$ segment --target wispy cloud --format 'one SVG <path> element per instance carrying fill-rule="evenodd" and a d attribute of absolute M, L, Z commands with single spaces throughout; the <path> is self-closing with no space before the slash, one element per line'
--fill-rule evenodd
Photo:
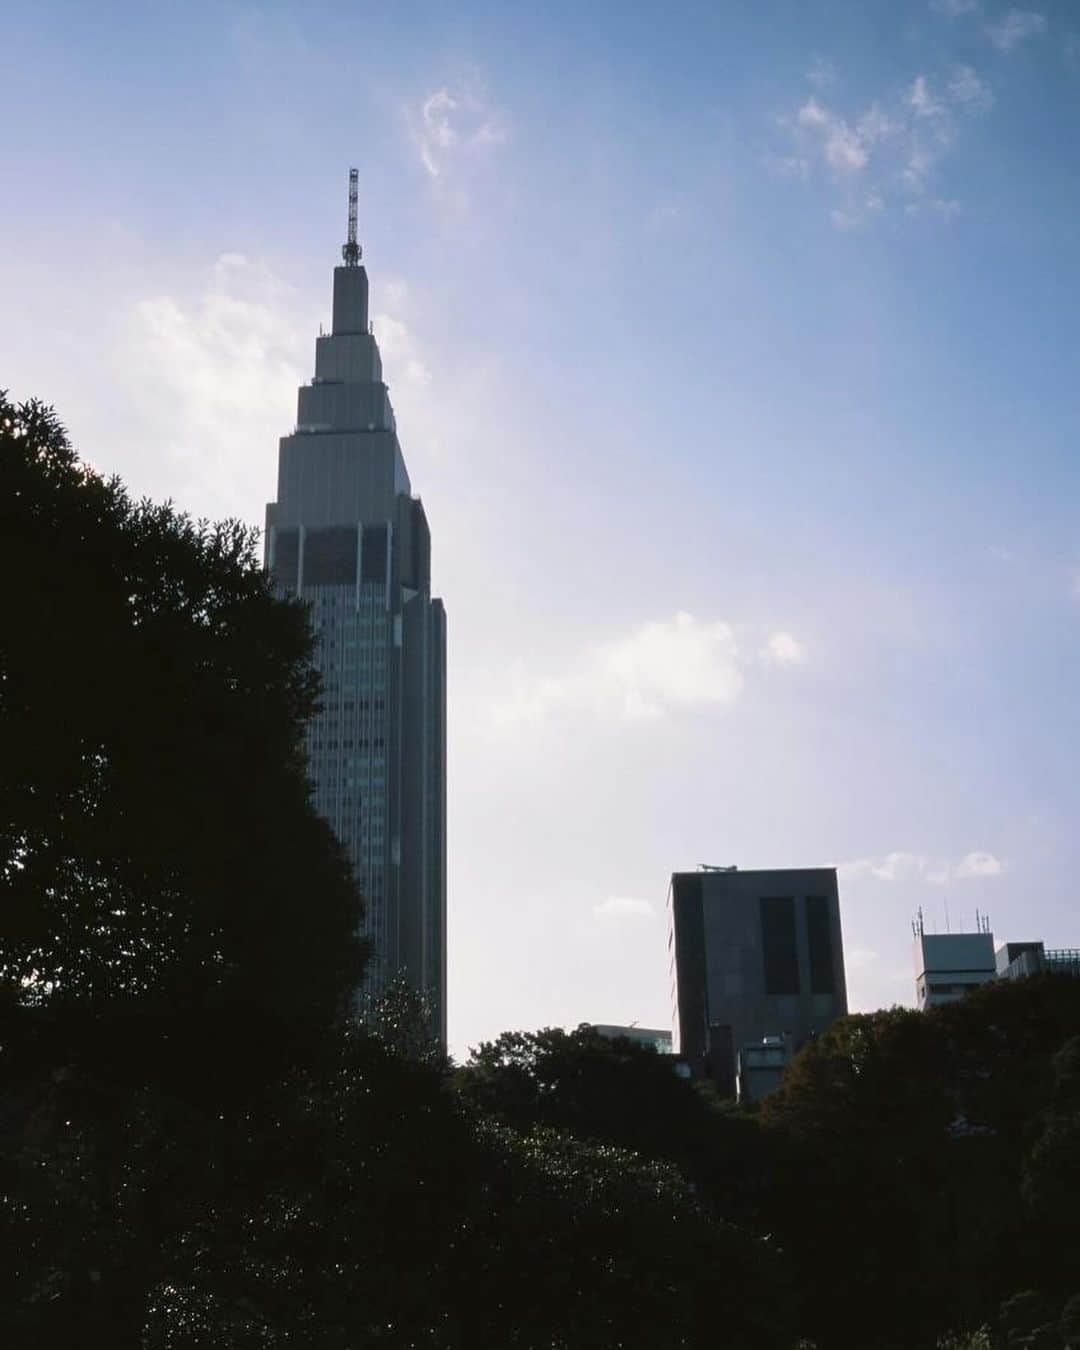
<path fill-rule="evenodd" d="M 955 214 L 959 204 L 942 194 L 929 193 L 941 163 L 956 141 L 959 117 L 987 110 L 993 101 L 988 86 L 970 66 L 956 66 L 947 77 L 934 79 L 922 72 L 891 97 L 874 100 L 858 112 L 847 112 L 815 92 L 781 122 L 791 142 L 788 151 L 769 157 L 769 166 L 782 174 L 807 180 L 819 171 L 837 198 L 830 207 L 831 218 L 839 228 L 852 229 L 887 211 L 893 202 L 906 204 L 927 195 L 930 209 L 947 218 Z"/>
<path fill-rule="evenodd" d="M 593 907 L 593 913 L 596 917 L 607 920 L 630 921 L 652 920 L 656 918 L 656 907 L 647 900 L 628 897 L 610 897 Z"/>
<path fill-rule="evenodd" d="M 806 77 L 811 86 L 819 90 L 823 90 L 832 86 L 836 80 L 836 69 L 832 62 L 816 55 L 807 71 Z"/>
<path fill-rule="evenodd" d="M 743 691 L 744 680 L 733 628 L 721 621 L 700 621 L 689 613 L 679 612 L 671 619 L 645 623 L 625 637 L 590 647 L 566 675 L 521 679 L 515 692 L 495 711 L 499 723 L 539 721 L 557 708 L 579 708 L 632 720 L 660 718 L 677 709 L 731 705 Z"/>
<path fill-rule="evenodd" d="M 799 108 L 796 118 L 797 127 L 813 136 L 826 164 L 835 174 L 856 174 L 867 166 L 877 131 L 863 125 L 849 123 L 842 117 L 828 109 L 812 97 Z"/>
<path fill-rule="evenodd" d="M 958 880 L 998 876 L 1004 872 L 1005 866 L 995 855 L 982 851 L 974 851 L 954 860 L 908 852 L 897 851 L 878 857 L 866 857 L 837 863 L 838 876 L 843 880 L 872 879 L 884 882 L 922 882 L 939 885 Z"/>
<path fill-rule="evenodd" d="M 382 357 L 387 366 L 393 369 L 397 378 L 414 387 L 424 388 L 431 383 L 430 369 L 422 358 L 417 340 L 408 326 L 403 320 L 385 312 L 377 312 L 372 315 L 372 323 Z"/>
<path fill-rule="evenodd" d="M 785 631 L 779 631 L 772 634 L 761 651 L 760 656 L 764 664 L 774 666 L 794 666 L 804 664 L 807 658 L 806 646 L 790 633 Z"/>
<path fill-rule="evenodd" d="M 504 144 L 508 138 L 506 119 L 488 101 L 482 90 L 474 82 L 456 85 L 444 85 L 430 92 L 407 110 L 412 139 L 421 163 L 438 195 L 460 207 L 468 206 L 468 192 L 461 178 L 494 149 Z"/>
<path fill-rule="evenodd" d="M 792 667 L 804 664 L 807 649 L 792 633 L 774 632 L 754 656 L 754 648 L 744 655 L 733 626 L 721 620 L 702 620 L 681 610 L 669 619 L 646 622 L 624 636 L 585 648 L 562 675 L 519 673 L 514 689 L 492 710 L 496 724 L 539 723 L 557 711 L 584 711 L 592 715 L 629 721 L 657 720 L 682 711 L 722 710 L 736 702 L 744 691 L 748 673 L 756 666 Z"/>
<path fill-rule="evenodd" d="M 158 452 L 172 462 L 176 476 L 186 487 L 201 483 L 225 503 L 249 498 L 251 474 L 263 472 L 269 447 L 290 430 L 295 419 L 297 388 L 310 378 L 319 312 L 309 312 L 297 293 L 260 260 L 236 251 L 223 254 L 198 279 L 137 300 L 126 314 L 112 358 L 124 382 L 132 413 L 150 429 Z M 415 332 L 405 318 L 410 305 L 406 286 L 386 280 L 375 287 L 380 306 L 372 317 L 397 411 L 414 412 L 432 378 Z"/>
<path fill-rule="evenodd" d="M 925 118 L 941 117 L 945 114 L 946 108 L 944 102 L 931 91 L 930 84 L 926 76 L 920 74 L 914 80 L 908 94 L 908 102 L 915 116 Z"/>
<path fill-rule="evenodd" d="M 985 852 L 972 852 L 965 855 L 955 867 L 953 875 L 958 878 L 997 876 L 1003 872 L 1004 868 L 1000 860 L 993 855 Z"/>
<path fill-rule="evenodd" d="M 971 112 L 985 112 L 993 105 L 993 95 L 988 85 L 970 65 L 958 65 L 954 69 L 947 85 L 948 98 L 958 107 Z"/>
<path fill-rule="evenodd" d="M 258 261 L 234 251 L 222 255 L 196 287 L 152 295 L 135 303 L 127 316 L 115 358 L 127 379 L 133 411 L 152 426 L 160 451 L 174 459 L 191 478 L 215 484 L 220 496 L 234 501 L 253 464 L 265 459 L 266 448 L 291 427 L 296 388 L 309 374 L 314 317 L 302 313 L 295 292 Z M 170 409 L 166 420 L 159 416 L 162 407 Z"/>
<path fill-rule="evenodd" d="M 978 11 L 980 7 L 979 0 L 932 0 L 931 8 L 952 17 L 958 17 Z"/>
<path fill-rule="evenodd" d="M 1001 51 L 1008 53 L 1021 43 L 1044 33 L 1047 27 L 1047 21 L 1045 15 L 1039 12 L 1014 8 L 1008 11 L 999 21 L 987 25 L 985 30 L 992 43 Z"/>

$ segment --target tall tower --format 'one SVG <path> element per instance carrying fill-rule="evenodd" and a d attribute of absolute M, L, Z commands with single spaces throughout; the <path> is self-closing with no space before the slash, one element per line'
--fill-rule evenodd
<path fill-rule="evenodd" d="M 299 390 L 296 430 L 279 444 L 277 500 L 267 505 L 266 562 L 278 585 L 309 603 L 324 691 L 321 709 L 309 728 L 308 749 L 316 806 L 345 844 L 366 902 L 365 930 L 375 945 L 367 985 L 375 992 L 400 973 L 435 1002 L 438 1035 L 446 1043 L 446 838 L 445 713 L 446 617 L 441 600 L 431 597 L 429 529 L 421 501 L 412 495 L 376 341 L 369 324 L 367 276 L 356 239 L 356 170 L 350 172 L 349 229 L 341 266 L 334 268 L 332 332 L 316 339 L 315 378 Z"/>

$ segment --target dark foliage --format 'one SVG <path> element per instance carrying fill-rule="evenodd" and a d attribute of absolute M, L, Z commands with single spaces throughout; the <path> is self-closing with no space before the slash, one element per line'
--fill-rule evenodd
<path fill-rule="evenodd" d="M 474 1050 L 455 1080 L 461 1093 L 481 1110 L 517 1127 L 549 1126 L 569 1131 L 573 1135 L 644 1152 L 651 1156 L 681 1160 L 700 1145 L 711 1125 L 709 1108 L 690 1083 L 674 1075 L 669 1059 L 629 1039 L 607 1039 L 586 1023 L 571 1032 L 551 1027 L 532 1033 L 508 1032 Z"/>
<path fill-rule="evenodd" d="M 2 1238 L 13 1259 L 1 1275 L 0 1337 L 5 1345 L 65 1346 L 101 1342 L 117 1347 L 377 1346 L 666 1347 L 714 1345 L 717 1290 L 727 1297 L 725 1346 L 780 1346 L 785 1309 L 775 1306 L 769 1245 L 709 1219 L 672 1168 L 611 1147 L 587 1144 L 552 1130 L 517 1131 L 475 1118 L 430 1067 L 396 1055 L 358 1026 L 329 1036 L 317 1061 L 237 1096 L 166 1065 L 153 1075 L 139 1074 L 132 1056 L 82 1055 L 76 1068 L 46 1066 L 40 1041 L 12 1059 L 4 1083 L 2 1127 L 8 1197 Z M 32 1013 L 17 1009 L 3 1030 L 8 1045 L 39 1037 Z"/>
<path fill-rule="evenodd" d="M 987 985 L 962 1001 L 924 1014 L 899 1009 L 845 1019 L 797 1057 L 784 1087 L 765 1102 L 762 1124 L 784 1145 L 772 1184 L 762 1196 L 761 1220 L 771 1226 L 791 1258 L 803 1289 L 802 1320 L 807 1333 L 828 1347 L 932 1345 L 941 1327 L 995 1325 L 999 1303 L 1012 1291 L 1040 1289 L 1057 1309 L 1077 1285 L 1076 1132 L 1070 1106 L 1075 1099 L 1076 1034 L 1080 1029 L 1080 981 L 1057 976 Z"/>
<path fill-rule="evenodd" d="M 8 578 L 0 647 L 0 974 L 27 1004 L 77 1003 L 84 1009 L 131 998 L 199 1008 L 234 999 L 284 1018 L 323 1019 L 338 1012 L 361 970 L 358 898 L 342 852 L 309 803 L 300 736 L 318 695 L 304 610 L 274 598 L 258 565 L 251 532 L 237 523 L 208 527 L 162 506 L 132 502 L 116 480 L 103 479 L 80 464 L 52 412 L 38 403 L 13 406 L 0 394 L 0 566 Z"/>
<path fill-rule="evenodd" d="M 520 1128 L 544 1124 L 677 1163 L 708 1210 L 768 1239 L 780 1257 L 770 1275 L 773 1295 L 796 1327 L 823 1350 L 900 1350 L 934 1346 L 945 1328 L 990 1326 L 994 1342 L 1063 1344 L 1058 1326 L 1080 1265 L 1080 981 L 1047 978 L 995 985 L 927 1015 L 899 1008 L 845 1019 L 797 1056 L 785 1084 L 756 1115 L 721 1106 L 672 1075 L 664 1059 L 631 1043 L 608 1042 L 590 1029 L 511 1033 L 480 1047 L 456 1076 L 458 1091 L 485 1111 Z M 1013 1290 L 1042 1290 L 1016 1306 L 1042 1309 L 1024 1332 L 999 1317 L 999 1305 Z M 956 1346 L 981 1344 L 975 1331 L 955 1337 Z"/>
<path fill-rule="evenodd" d="M 311 810 L 300 741 L 316 697 L 304 611 L 272 597 L 243 527 L 195 524 L 166 507 L 131 503 L 120 486 L 82 468 L 47 409 L 0 402 L 0 561 L 15 578 L 0 644 L 0 1113 L 0 1341 L 7 1347 L 106 1344 L 113 1350 L 242 1350 L 246 1347 L 660 1347 L 714 1344 L 717 1271 L 728 1294 L 726 1345 L 774 1347 L 784 1314 L 773 1305 L 770 1244 L 713 1220 L 672 1166 L 530 1121 L 516 1128 L 483 1114 L 450 1089 L 422 998 L 396 987 L 372 1008 L 370 1029 L 343 1016 L 361 969 L 358 900 L 339 846 Z"/>

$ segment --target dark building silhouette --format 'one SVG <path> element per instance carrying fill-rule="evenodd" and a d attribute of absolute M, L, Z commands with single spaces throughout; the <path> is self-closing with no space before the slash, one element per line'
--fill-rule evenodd
<path fill-rule="evenodd" d="M 836 871 L 832 868 L 743 871 L 725 868 L 673 874 L 669 894 L 669 945 L 671 949 L 673 1013 L 680 1053 L 696 1073 L 712 1078 L 726 1095 L 736 1095 L 736 1066 L 742 1053 L 779 1042 L 794 1051 L 848 1011 Z"/>
<path fill-rule="evenodd" d="M 267 506 L 266 561 L 279 585 L 309 602 L 318 642 L 316 660 L 324 682 L 323 708 L 310 727 L 308 749 L 316 805 L 346 846 L 366 901 L 366 930 L 376 946 L 367 985 L 375 993 L 399 973 L 433 999 L 439 1035 L 446 1042 L 446 619 L 442 602 L 431 595 L 429 529 L 422 503 L 413 497 L 368 312 L 368 281 L 355 236 L 355 171 L 350 177 L 349 237 L 334 275 L 332 331 L 317 338 L 314 380 L 299 390 L 296 430 L 280 440 L 277 500 Z"/>

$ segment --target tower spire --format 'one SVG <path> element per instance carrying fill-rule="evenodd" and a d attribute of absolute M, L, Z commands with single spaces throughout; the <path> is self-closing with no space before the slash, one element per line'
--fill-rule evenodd
<path fill-rule="evenodd" d="M 342 256 L 346 266 L 353 267 L 358 266 L 362 250 L 357 242 L 358 169 L 350 167 L 349 176 L 348 219 L 347 240 L 342 249 Z"/>

